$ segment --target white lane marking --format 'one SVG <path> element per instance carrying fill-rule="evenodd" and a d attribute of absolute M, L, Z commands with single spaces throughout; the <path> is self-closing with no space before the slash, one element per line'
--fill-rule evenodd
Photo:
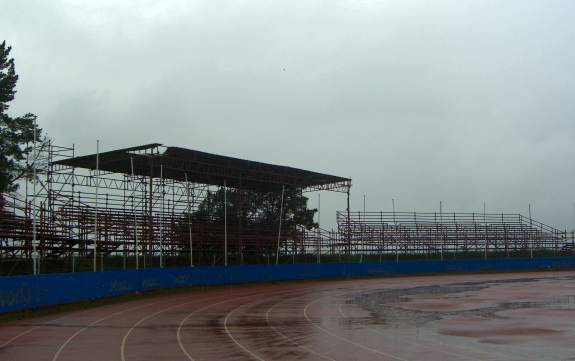
<path fill-rule="evenodd" d="M 110 314 L 109 315 L 98 320 L 92 322 L 83 328 L 79 330 L 69 337 L 59 348 L 53 357 L 51 361 L 56 361 L 59 357 L 61 353 L 64 349 L 73 339 L 86 330 L 95 325 L 111 317 L 127 312 L 157 304 L 159 302 L 155 302 L 130 308 Z"/>
<path fill-rule="evenodd" d="M 303 310 L 304 316 L 309 323 L 320 330 L 336 338 L 360 348 L 370 352 L 374 353 L 397 360 L 402 361 L 410 361 L 408 360 L 392 354 L 375 349 L 369 347 L 346 338 L 336 334 L 322 327 L 317 324 L 309 317 L 308 312 L 309 306 L 317 302 L 326 297 L 330 297 L 328 296 L 323 296 L 314 300 L 310 302 L 305 306 Z"/>
<path fill-rule="evenodd" d="M 14 336 L 10 339 L 0 345 L 0 349 L 1 349 L 7 346 L 16 340 L 38 329 L 45 327 L 50 326 L 51 323 L 56 322 L 65 318 L 70 315 L 69 313 L 65 315 L 48 321 L 47 320 L 44 324 L 34 326 L 27 330 L 22 332 L 21 333 Z M 91 310 L 80 311 L 79 313 L 81 314 L 89 311 L 94 309 L 89 309 Z"/>
<path fill-rule="evenodd" d="M 421 346 L 429 348 L 433 350 L 447 355 L 454 356 L 461 358 L 466 358 L 480 361 L 482 360 L 472 356 L 448 351 L 437 348 L 430 345 L 421 344 Z M 390 340 L 390 336 L 388 334 L 372 328 L 364 328 L 368 331 L 379 335 Z M 341 316 L 346 319 L 352 318 L 345 314 L 342 308 L 343 304 L 338 304 L 338 311 Z M 408 337 L 412 339 L 412 337 L 406 336 Z M 401 337 L 406 337 L 405 335 Z"/>
<path fill-rule="evenodd" d="M 298 347 L 319 357 L 327 360 L 336 361 L 336 360 L 328 356 L 315 351 L 308 347 L 299 343 L 279 330 L 278 328 L 272 325 L 269 316 L 275 307 L 285 302 L 285 300 L 272 305 L 266 312 L 266 321 L 268 325 L 272 330 L 292 343 Z M 288 299 L 298 298 L 296 297 L 292 297 Z M 297 297 L 303 297 L 302 295 Z"/>
<path fill-rule="evenodd" d="M 7 346 L 19 338 L 28 334 L 37 329 L 41 327 L 42 326 L 36 326 L 32 328 L 31 328 L 16 335 L 11 338 L 4 343 L 0 345 L 0 349 L 1 349 Z"/>
<path fill-rule="evenodd" d="M 187 315 L 180 323 L 178 327 L 177 334 L 177 339 L 179 347 L 186 356 L 190 361 L 196 361 L 187 350 L 184 345 L 182 339 L 182 329 L 187 321 L 195 314 L 215 306 L 229 302 L 256 296 L 260 293 L 254 293 L 252 294 L 232 299 L 228 299 L 209 305 L 207 305 L 196 310 Z M 294 292 L 291 290 L 283 292 L 276 292 L 274 295 L 292 292 Z"/>
<path fill-rule="evenodd" d="M 187 321 L 187 320 L 197 313 L 218 305 L 226 303 L 232 301 L 245 298 L 250 297 L 257 295 L 256 293 L 232 299 L 228 299 L 205 306 L 197 309 L 188 314 L 180 323 L 177 330 L 177 339 L 179 347 L 186 356 L 190 361 L 196 361 L 189 353 L 185 347 L 182 340 L 181 333 L 182 329 Z"/>
<path fill-rule="evenodd" d="M 92 311 L 97 308 L 91 308 L 89 309 L 73 313 L 67 312 L 67 314 L 66 315 L 47 321 L 44 323 L 40 325 L 34 326 L 33 327 L 14 336 L 13 337 L 2 344 L 0 344 L 0 349 L 1 349 L 7 346 L 16 340 L 38 329 L 44 328 L 45 327 L 49 327 L 51 323 L 64 319 L 72 314 L 76 315 L 79 314 L 81 315 L 87 312 Z"/>
<path fill-rule="evenodd" d="M 142 318 L 132 325 L 132 326 L 125 334 L 122 340 L 120 349 L 121 353 L 121 360 L 126 361 L 125 353 L 126 343 L 128 338 L 135 328 L 139 326 L 142 323 L 160 314 L 168 311 L 175 308 L 179 307 L 199 301 L 194 299 L 194 300 L 174 305 L 165 308 L 161 310 Z"/>
<path fill-rule="evenodd" d="M 421 344 L 422 347 L 427 347 L 435 351 L 449 355 L 454 356 L 461 358 L 466 358 L 481 361 L 486 359 L 483 358 L 479 358 L 469 355 L 461 354 L 447 350 L 443 350 L 439 348 L 435 347 L 428 341 L 424 340 L 425 344 Z M 497 351 L 489 352 L 473 349 L 475 348 L 467 347 L 460 345 L 448 344 L 449 347 L 456 348 L 461 350 L 474 352 L 484 354 L 489 357 L 487 360 L 492 360 L 493 354 L 494 353 L 498 354 L 503 357 L 509 359 L 510 355 Z M 371 328 L 365 328 L 369 331 L 377 334 L 390 339 L 389 335 L 379 330 Z M 345 314 L 342 309 L 343 304 L 338 304 L 338 311 L 342 317 L 347 318 L 351 318 Z M 413 340 L 415 338 L 412 336 L 403 334 L 405 335 L 401 337 L 406 337 Z"/>
<path fill-rule="evenodd" d="M 229 319 L 234 312 L 239 309 L 243 307 L 252 304 L 262 300 L 255 300 L 257 301 L 250 302 L 246 304 L 242 304 L 232 310 L 228 312 L 224 320 L 224 328 L 229 338 L 239 347 L 255 359 L 261 361 L 265 361 L 265 360 L 250 350 L 238 341 L 236 339 L 231 332 L 227 324 Z"/>

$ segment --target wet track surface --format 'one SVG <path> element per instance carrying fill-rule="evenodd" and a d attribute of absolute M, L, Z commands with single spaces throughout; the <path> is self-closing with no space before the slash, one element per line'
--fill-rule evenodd
<path fill-rule="evenodd" d="M 529 273 L 403 277 L 351 280 L 296 282 L 279 284 L 234 286 L 146 298 L 43 318 L 0 323 L 0 360 L 102 361 L 165 360 L 401 360 L 575 360 L 575 272 Z"/>

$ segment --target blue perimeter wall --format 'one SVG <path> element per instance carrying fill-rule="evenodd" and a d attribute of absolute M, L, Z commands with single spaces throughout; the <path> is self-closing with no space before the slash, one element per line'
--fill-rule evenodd
<path fill-rule="evenodd" d="M 343 263 L 276 265 L 260 265 L 170 268 L 101 272 L 91 272 L 0 277 L 0 313 L 29 309 L 52 305 L 68 303 L 166 288 L 249 283 L 328 278 L 340 278 L 458 272 L 493 272 L 562 269 L 575 269 L 575 257 L 555 257 L 553 258 L 473 260 L 421 261 L 409 261 L 374 263 Z"/>

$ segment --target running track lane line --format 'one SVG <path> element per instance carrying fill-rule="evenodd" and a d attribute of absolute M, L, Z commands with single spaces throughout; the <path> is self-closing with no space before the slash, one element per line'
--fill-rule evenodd
<path fill-rule="evenodd" d="M 277 292 L 263 299 L 259 299 L 248 303 L 244 303 L 240 305 L 232 310 L 228 312 L 224 320 L 224 328 L 227 334 L 234 343 L 243 350 L 251 356 L 257 360 L 261 361 L 265 361 L 265 360 L 250 350 L 245 346 L 235 339 L 230 329 L 228 328 L 227 323 L 232 314 L 239 309 L 246 306 L 260 302 L 263 303 L 267 300 L 274 298 L 285 293 L 290 293 L 294 291 L 286 291 L 284 292 Z M 300 297 L 304 295 L 302 295 L 295 297 Z"/>
<path fill-rule="evenodd" d="M 259 294 L 257 293 L 253 293 L 248 295 L 232 299 L 225 299 L 225 300 L 201 307 L 193 311 L 186 316 L 180 323 L 177 330 L 177 339 L 179 347 L 186 356 L 190 361 L 196 361 L 188 352 L 183 344 L 181 337 L 181 332 L 182 328 L 187 321 L 191 317 L 198 312 L 203 311 L 212 307 L 229 302 L 235 300 L 251 297 Z"/>
<path fill-rule="evenodd" d="M 29 329 L 18 334 L 14 336 L 0 345 L 0 350 L 4 348 L 16 340 L 34 331 L 43 327 L 50 326 L 51 323 L 64 319 L 71 314 L 78 314 L 76 313 L 82 314 L 91 311 L 104 306 L 98 306 L 100 307 L 89 308 L 91 309 L 84 310 L 77 312 L 68 312 L 64 315 L 47 321 L 40 325 L 34 326 Z"/>
<path fill-rule="evenodd" d="M 484 360 L 469 355 L 461 354 L 444 350 L 438 349 L 440 348 L 435 348 L 429 345 L 424 344 L 420 344 L 421 346 L 426 347 L 444 354 L 461 358 L 465 358 L 478 361 Z M 364 330 L 377 334 L 385 338 L 390 339 L 390 336 L 387 334 L 378 330 L 367 327 Z M 341 316 L 346 319 L 351 319 L 351 317 L 345 314 L 342 309 L 343 304 L 338 304 L 338 311 Z M 408 336 L 408 338 L 413 339 L 412 337 Z M 406 336 L 401 336 L 404 337 Z M 453 347 L 455 346 L 450 346 Z M 471 350 L 474 351 L 476 350 Z"/>
<path fill-rule="evenodd" d="M 266 321 L 271 329 L 297 346 L 319 357 L 330 360 L 337 361 L 330 357 L 325 354 L 320 353 L 304 345 L 299 344 L 295 339 L 291 338 L 282 332 L 276 327 L 271 324 L 269 317 L 270 312 L 276 307 L 285 302 L 297 298 L 305 296 L 303 295 L 298 296 L 290 297 L 271 306 L 266 312 Z M 354 290 L 343 293 L 336 294 L 335 296 L 340 296 L 350 294 L 359 290 Z M 329 294 L 320 298 L 326 297 L 333 296 L 333 294 Z M 331 290 L 327 288 L 326 292 L 330 292 Z"/>
<path fill-rule="evenodd" d="M 63 316 L 51 320 L 46 322 L 43 324 L 39 326 L 35 326 L 14 336 L 0 345 L 0 349 L 1 349 L 7 346 L 19 338 L 24 336 L 44 326 L 48 326 L 51 323 L 62 319 L 66 317 L 67 316 Z M 418 279 L 421 277 L 414 277 L 415 280 L 419 283 L 423 284 L 426 283 Z M 549 277 L 543 277 L 539 276 L 542 277 L 539 279 L 546 279 Z M 551 275 L 549 276 L 552 276 L 556 274 L 556 272 Z M 87 309 L 86 312 L 88 311 Z"/>
<path fill-rule="evenodd" d="M 234 312 L 239 309 L 246 306 L 257 303 L 257 302 L 262 300 L 260 299 L 259 299 L 254 301 L 247 303 L 242 304 L 232 310 L 228 312 L 224 320 L 224 328 L 229 338 L 239 347 L 245 352 L 255 359 L 261 361 L 265 361 L 265 360 L 250 350 L 245 346 L 236 340 L 227 325 L 229 319 Z M 268 299 L 271 297 L 267 297 Z"/>
<path fill-rule="evenodd" d="M 59 317 L 46 322 L 43 324 L 39 326 L 35 326 L 14 336 L 0 345 L 0 349 L 1 349 L 7 346 L 19 338 L 24 336 L 36 330 L 45 326 L 49 326 L 50 323 L 55 322 L 64 318 L 69 315 Z M 92 310 L 91 308 L 90 310 L 83 311 L 81 312 L 86 312 Z M 420 283 L 423 281 L 419 281 Z"/>
<path fill-rule="evenodd" d="M 66 314 L 60 317 L 47 321 L 40 325 L 34 326 L 29 329 L 18 334 L 14 336 L 0 345 L 0 350 L 7 346 L 19 338 L 24 336 L 34 331 L 43 327 L 50 326 L 51 323 L 64 319 L 71 314 L 78 314 L 76 313 L 82 314 L 99 308 L 104 306 L 98 306 L 100 307 L 89 308 L 91 309 L 84 310 L 77 312 L 66 312 Z"/>
<path fill-rule="evenodd" d="M 308 313 L 308 309 L 311 305 L 316 303 L 320 300 L 324 298 L 331 296 L 329 295 L 327 296 L 323 296 L 316 299 L 310 302 L 304 307 L 303 312 L 304 316 L 309 323 L 323 332 L 331 336 L 353 345 L 360 348 L 368 351 L 374 353 L 400 361 L 409 361 L 409 360 L 375 349 L 366 346 L 336 334 L 324 328 L 313 322 L 313 320 L 309 317 Z"/>
<path fill-rule="evenodd" d="M 98 320 L 92 322 L 83 328 L 77 331 L 73 334 L 62 344 L 54 355 L 51 361 L 57 361 L 61 353 L 64 349 L 73 339 L 86 330 L 95 325 L 111 317 L 127 312 L 157 304 L 159 301 L 151 303 L 134 307 L 115 312 Z"/>
<path fill-rule="evenodd" d="M 18 334 L 14 336 L 2 344 L 0 346 L 0 350 L 4 348 L 16 340 L 34 331 L 43 327 L 48 326 L 52 323 L 63 319 L 70 315 L 70 312 L 69 312 L 62 316 L 52 319 L 43 323 L 44 324 L 34 326 L 29 329 Z M 81 314 L 95 309 L 93 308 L 91 309 L 78 312 Z"/>
<path fill-rule="evenodd" d="M 125 352 L 126 341 L 135 328 L 139 326 L 142 323 L 158 315 L 168 311 L 172 309 L 196 302 L 201 300 L 194 300 L 181 303 L 167 307 L 149 315 L 142 318 L 132 325 L 132 326 L 125 334 L 122 340 L 120 349 L 121 355 L 121 360 L 126 361 Z M 207 299 L 212 299 L 211 297 Z"/>
<path fill-rule="evenodd" d="M 269 317 L 270 312 L 276 307 L 285 302 L 291 300 L 305 296 L 306 295 L 301 295 L 297 296 L 291 297 L 274 304 L 266 311 L 266 321 L 269 327 L 281 336 L 291 342 L 295 345 L 317 356 L 328 360 L 337 361 L 330 357 L 325 354 L 320 353 L 304 345 L 298 343 L 295 339 L 291 338 L 282 332 L 276 327 L 271 324 Z M 337 294 L 334 296 L 339 296 L 348 294 L 357 291 L 357 290 Z M 319 298 L 333 296 L 331 293 L 327 295 Z M 321 290 L 327 292 L 333 291 L 331 289 Z"/>
<path fill-rule="evenodd" d="M 282 332 L 276 327 L 271 324 L 269 316 L 271 311 L 272 312 L 274 308 L 288 300 L 293 300 L 291 299 L 302 297 L 301 295 L 295 297 L 291 297 L 285 300 L 283 300 L 272 305 L 266 312 L 265 316 L 266 322 L 271 329 L 279 335 L 286 339 L 293 344 L 298 347 L 321 358 L 332 361 L 336 361 L 336 360 L 326 355 L 320 353 L 304 345 L 300 344 L 292 338 L 286 335 Z"/>
<path fill-rule="evenodd" d="M 427 342 L 427 345 L 421 345 L 427 347 L 442 353 L 453 356 L 466 358 L 481 361 L 484 360 L 470 355 L 464 355 L 453 352 L 442 350 L 438 348 L 435 348 Z M 461 346 L 454 346 L 450 346 L 461 349 L 485 354 L 489 357 L 492 356 L 484 351 L 479 351 L 474 349 Z M 384 337 L 389 338 L 389 335 L 383 333 L 375 329 L 369 328 L 365 328 L 365 330 L 375 333 Z M 345 315 L 341 307 L 343 304 L 339 303 L 338 306 L 338 311 L 341 316 L 345 318 L 350 318 Z M 508 360 L 510 355 L 500 352 L 494 351 L 498 354 Z M 353 291 L 336 295 L 337 297 L 353 293 Z M 398 357 L 403 360 L 400 356 L 391 355 L 391 357 Z M 319 299 L 317 299 L 310 303 L 310 304 L 319 301 Z M 336 337 L 340 338 L 341 336 L 334 334 Z M 323 329 L 324 332 L 328 331 L 327 329 Z M 348 341 L 353 343 L 353 341 L 349 340 Z M 375 350 L 382 352 L 384 352 L 376 349 Z M 320 326 L 314 325 L 318 328 Z M 309 306 L 309 303 L 306 307 Z M 324 297 L 330 297 L 329 296 Z"/>
<path fill-rule="evenodd" d="M 462 350 L 471 351 L 473 352 L 487 355 L 487 360 L 492 360 L 493 354 L 494 353 L 499 355 L 499 357 L 504 357 L 504 359 L 510 360 L 510 356 L 513 360 L 513 356 L 506 353 L 499 351 L 488 352 L 474 349 L 475 348 L 458 345 L 449 345 L 450 347 Z M 480 361 L 486 360 L 469 355 L 466 355 L 444 350 L 438 348 L 434 348 L 432 342 L 427 341 L 424 347 L 428 347 L 441 353 L 458 357 L 463 358 L 467 358 Z M 380 335 L 384 337 L 388 338 L 390 336 L 376 329 L 370 328 L 364 328 L 369 331 Z M 347 314 L 346 316 L 341 307 L 345 304 L 338 304 L 338 311 L 342 317 L 347 318 L 351 318 Z M 406 336 L 412 339 L 413 339 L 413 336 Z"/>
<path fill-rule="evenodd" d="M 461 345 L 452 345 L 452 344 L 447 346 L 462 350 L 470 351 L 478 353 L 487 355 L 488 359 L 479 358 L 469 355 L 461 354 L 454 352 L 443 350 L 437 348 L 436 350 L 442 353 L 462 358 L 467 358 L 479 361 L 488 360 L 492 360 L 492 353 L 496 353 L 508 360 L 511 355 L 507 355 L 507 354 L 496 351 L 489 353 L 485 351 L 477 350 L 470 347 L 466 347 Z M 387 338 L 390 336 L 376 329 L 366 328 L 367 331 L 373 332 Z M 339 304 L 338 310 L 340 314 L 345 318 L 351 318 L 345 314 L 341 308 L 344 304 Z M 430 341 L 426 341 L 426 345 L 422 345 L 429 348 L 434 349 Z M 413 336 L 407 336 L 408 338 L 413 339 Z"/>
<path fill-rule="evenodd" d="M 28 334 L 41 327 L 42 326 L 35 326 L 14 336 L 8 340 L 4 343 L 0 345 L 0 350 L 4 348 L 19 338 L 24 336 Z M 60 318 L 52 320 L 49 322 L 53 322 L 59 320 Z"/>
<path fill-rule="evenodd" d="M 184 318 L 180 323 L 178 327 L 177 334 L 177 339 L 179 346 L 183 353 L 187 356 L 190 361 L 196 361 L 190 354 L 186 349 L 182 341 L 181 337 L 181 333 L 182 329 L 185 324 L 192 316 L 198 312 L 203 311 L 212 307 L 215 306 L 236 300 L 243 299 L 259 295 L 261 293 L 253 293 L 248 295 L 240 297 L 233 299 L 228 299 L 209 305 L 200 308 L 193 311 Z M 291 289 L 286 291 L 276 292 L 272 294 L 274 295 L 267 298 L 269 298 L 274 296 L 292 292 L 294 291 Z"/>

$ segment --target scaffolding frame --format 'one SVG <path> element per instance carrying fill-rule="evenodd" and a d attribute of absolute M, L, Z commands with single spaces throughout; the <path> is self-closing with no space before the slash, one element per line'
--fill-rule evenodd
<path fill-rule="evenodd" d="M 242 160 L 178 148 L 168 148 L 156 143 L 76 158 L 75 147 L 62 147 L 49 143 L 38 152 L 36 161 L 38 180 L 34 188 L 25 183 L 23 196 L 0 194 L 0 262 L 11 261 L 9 268 L 0 268 L 0 273 L 8 274 L 28 272 L 28 268 L 18 271 L 18 262 L 28 265 L 33 257 L 33 240 L 37 238 L 37 247 L 41 262 L 61 262 L 65 270 L 91 270 L 81 261 L 94 260 L 93 270 L 228 264 L 313 262 L 383 260 L 411 257 L 439 258 L 478 255 L 482 258 L 520 256 L 533 257 L 546 252 L 554 255 L 575 250 L 575 234 L 562 231 L 520 214 L 417 212 L 350 212 L 349 207 L 351 180 L 292 168 Z M 287 186 L 301 195 L 308 192 L 331 191 L 347 194 L 347 208 L 336 213 L 337 229 L 285 227 L 279 224 L 281 209 L 274 210 L 278 215 L 277 221 L 264 223 L 257 214 L 246 217 L 226 212 L 225 222 L 214 218 L 201 218 L 195 214 L 210 192 L 223 189 L 229 197 L 239 197 L 239 205 L 253 192 L 268 192 L 280 198 Z M 243 207 L 239 206 L 235 211 L 241 214 Z M 94 159 L 102 160 L 99 166 Z"/>
<path fill-rule="evenodd" d="M 338 231 L 344 235 L 344 239 L 349 240 L 350 252 L 373 255 L 423 255 L 438 254 L 443 259 L 444 255 L 471 252 L 481 253 L 485 259 L 491 254 L 501 253 L 508 257 L 511 253 L 523 252 L 533 257 L 535 251 L 551 251 L 555 254 L 573 249 L 574 240 L 573 232 L 570 239 L 566 230 L 562 231 L 520 214 L 490 213 L 398 212 L 337 212 Z"/>
<path fill-rule="evenodd" d="M 42 162 L 36 163 L 38 177 L 36 194 L 31 193 L 26 182 L 23 196 L 0 194 L 0 261 L 17 260 L 27 264 L 32 256 L 32 240 L 36 237 L 39 256 L 43 263 L 54 260 L 72 264 L 72 270 L 82 269 L 77 262 L 94 259 L 94 270 L 160 267 L 178 265 L 208 265 L 225 264 L 228 256 L 231 264 L 258 263 L 267 262 L 276 255 L 278 242 L 281 250 L 306 252 L 307 229 L 300 227 L 279 231 L 276 222 L 264 223 L 255 215 L 244 221 L 231 214 L 229 218 L 239 221 L 223 224 L 214 219 L 199 219 L 194 214 L 209 192 L 226 189 L 226 193 L 232 191 L 242 199 L 252 192 L 278 193 L 277 184 L 284 181 L 299 193 L 319 191 L 349 192 L 351 180 L 292 168 L 231 159 L 255 167 L 243 175 L 248 188 L 231 178 L 231 187 L 224 176 L 220 186 L 211 181 L 218 172 L 230 173 L 222 162 L 226 157 L 212 155 L 219 164 L 213 167 L 202 163 L 200 168 L 191 160 L 163 156 L 167 148 L 157 143 L 96 154 L 96 166 L 76 163 L 91 162 L 93 156 L 75 157 L 75 147 L 61 147 L 50 143 L 39 152 Z M 211 176 L 209 184 L 191 180 L 199 174 Z M 110 170 L 109 164 L 115 165 L 118 159 L 125 161 L 122 171 Z M 114 266 L 104 266 L 111 257 L 117 261 Z M 188 150 L 176 148 L 177 152 L 187 152 Z M 224 250 L 224 238 L 229 238 Z M 127 157 L 129 169 L 124 168 Z M 239 168 L 235 163 L 233 172 Z M 257 178 L 261 173 L 267 177 Z M 261 190 L 254 187 L 267 186 Z M 36 205 L 31 201 L 37 199 Z"/>

